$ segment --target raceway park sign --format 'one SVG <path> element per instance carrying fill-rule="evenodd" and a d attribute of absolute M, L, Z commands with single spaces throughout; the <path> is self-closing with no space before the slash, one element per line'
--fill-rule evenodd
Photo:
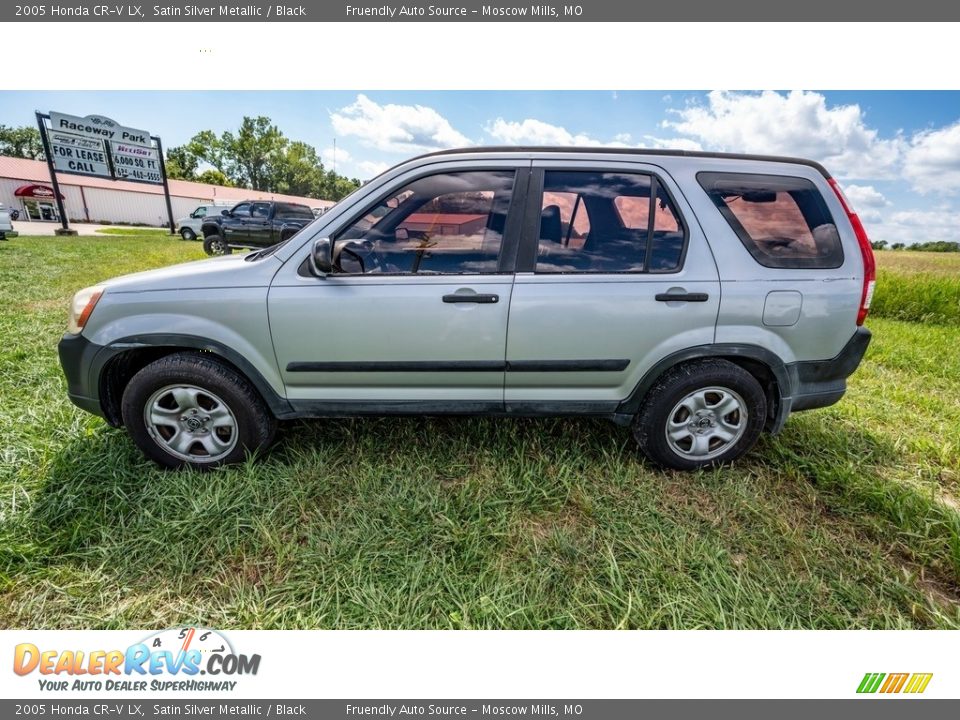
<path fill-rule="evenodd" d="M 57 112 L 50 112 L 49 141 L 54 168 L 60 172 L 101 177 L 118 180 L 130 180 L 161 185 L 163 181 L 158 150 L 154 145 L 149 131 L 122 126 L 112 119 L 98 115 L 80 117 Z"/>

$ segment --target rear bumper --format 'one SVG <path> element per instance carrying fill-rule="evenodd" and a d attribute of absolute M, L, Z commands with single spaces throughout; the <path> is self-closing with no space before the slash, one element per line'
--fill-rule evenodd
<path fill-rule="evenodd" d="M 837 356 L 831 359 L 822 361 L 805 361 L 793 363 L 786 366 L 789 380 L 790 395 L 781 397 L 781 405 L 774 431 L 779 430 L 791 412 L 826 407 L 834 404 L 840 400 L 846 391 L 846 379 L 856 370 L 863 358 L 871 339 L 871 332 L 866 328 L 860 326 Z"/>

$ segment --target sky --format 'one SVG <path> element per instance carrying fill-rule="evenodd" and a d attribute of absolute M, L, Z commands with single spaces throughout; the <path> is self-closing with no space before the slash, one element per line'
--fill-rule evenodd
<path fill-rule="evenodd" d="M 598 145 L 779 154 L 819 160 L 838 178 L 873 239 L 908 243 L 927 240 L 960 240 L 960 91 L 787 91 L 758 92 L 622 91 L 261 91 L 168 92 L 164 91 L 0 92 L 0 125 L 35 124 L 34 110 L 105 115 L 126 126 L 149 130 L 161 137 L 166 148 L 185 143 L 199 130 L 236 130 L 243 116 L 269 116 L 289 138 L 311 143 L 339 173 L 364 180 L 413 155 L 445 148 L 478 145 Z"/>

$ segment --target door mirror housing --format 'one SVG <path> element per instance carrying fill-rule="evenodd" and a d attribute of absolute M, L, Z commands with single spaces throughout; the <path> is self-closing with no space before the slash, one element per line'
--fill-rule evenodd
<path fill-rule="evenodd" d="M 332 262 L 332 240 L 328 237 L 323 237 L 314 241 L 308 259 L 309 267 L 312 274 L 318 277 L 325 277 L 333 271 Z"/>
<path fill-rule="evenodd" d="M 232 215 L 232 211 L 229 209 L 225 209 L 221 211 L 221 215 L 224 216 L 228 217 Z"/>

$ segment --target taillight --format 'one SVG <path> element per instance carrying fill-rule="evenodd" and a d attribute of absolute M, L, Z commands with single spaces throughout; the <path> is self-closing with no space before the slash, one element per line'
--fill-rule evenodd
<path fill-rule="evenodd" d="M 856 322 L 858 326 L 862 325 L 867 317 L 874 292 L 876 281 L 876 266 L 872 248 L 865 230 L 858 216 L 853 210 L 835 179 L 831 178 L 827 181 L 832 187 L 854 230 L 862 257 L 864 269 L 864 276 L 861 300 Z"/>

